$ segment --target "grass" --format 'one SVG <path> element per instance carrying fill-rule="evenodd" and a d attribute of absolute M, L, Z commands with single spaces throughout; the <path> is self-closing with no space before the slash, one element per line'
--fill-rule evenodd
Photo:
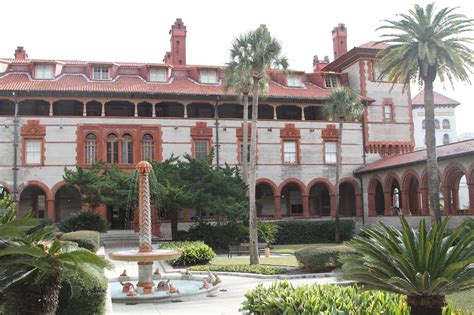
<path fill-rule="evenodd" d="M 252 273 L 257 274 L 270 275 L 285 274 L 287 271 L 287 269 L 282 267 L 269 266 L 257 265 L 259 266 L 251 265 L 205 265 L 201 266 L 194 266 L 189 269 L 195 271 L 206 271 L 229 272 Z"/>
<path fill-rule="evenodd" d="M 321 243 L 317 244 L 301 244 L 281 245 L 273 245 L 271 248 L 271 253 L 280 254 L 294 254 L 294 252 L 302 248 L 309 247 L 331 247 L 340 246 L 342 245 L 337 245 L 333 243 Z"/>
<path fill-rule="evenodd" d="M 260 257 L 260 264 L 262 265 L 279 266 L 298 267 L 299 265 L 295 257 L 293 256 L 283 256 L 281 257 Z M 223 258 L 219 257 L 214 259 L 209 263 L 212 265 L 249 265 L 249 257 L 243 257 Z"/>
<path fill-rule="evenodd" d="M 466 311 L 473 312 L 474 312 L 474 288 L 470 288 L 472 289 L 457 292 L 449 295 L 447 295 L 447 300 L 452 303 L 455 308 L 461 308 Z"/>

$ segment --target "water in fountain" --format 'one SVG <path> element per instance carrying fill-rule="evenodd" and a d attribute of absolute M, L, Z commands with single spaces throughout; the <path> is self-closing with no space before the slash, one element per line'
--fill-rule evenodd
<path fill-rule="evenodd" d="M 217 280 L 214 286 L 210 287 L 201 286 L 203 279 L 186 274 L 186 280 L 182 280 L 180 275 L 178 279 L 174 278 L 173 284 L 168 284 L 170 279 L 166 282 L 159 282 L 166 290 L 154 289 L 153 277 L 153 262 L 178 258 L 182 254 L 178 251 L 172 250 L 153 249 L 152 244 L 151 225 L 150 184 L 149 179 L 152 168 L 149 162 L 143 161 L 137 164 L 138 182 L 138 200 L 139 222 L 139 245 L 138 249 L 116 251 L 109 254 L 109 256 L 112 260 L 127 261 L 136 261 L 138 264 L 138 281 L 135 286 L 139 288 L 138 294 L 134 291 L 132 283 L 123 284 L 119 282 L 113 282 L 110 284 L 112 300 L 119 302 L 160 300 L 168 298 L 170 294 L 178 294 L 180 297 L 188 295 L 195 295 L 201 293 L 206 293 L 216 290 L 218 286 Z"/>

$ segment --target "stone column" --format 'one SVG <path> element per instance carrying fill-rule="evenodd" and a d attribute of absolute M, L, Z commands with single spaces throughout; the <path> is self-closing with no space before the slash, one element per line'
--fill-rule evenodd
<path fill-rule="evenodd" d="M 389 192 L 385 192 L 384 190 L 384 199 L 385 207 L 384 216 L 392 216 L 392 196 L 390 190 Z"/>
<path fill-rule="evenodd" d="M 183 104 L 184 108 L 184 118 L 188 118 L 187 108 L 188 104 L 186 103 Z"/>
<path fill-rule="evenodd" d="M 376 207 L 375 196 L 376 194 L 372 192 L 368 192 L 368 216 L 376 216 L 377 212 L 376 211 Z"/>
<path fill-rule="evenodd" d="M 134 103 L 134 117 L 138 117 L 138 107 L 137 103 Z"/>
<path fill-rule="evenodd" d="M 302 121 L 305 121 L 305 116 L 304 107 L 302 106 L 300 106 L 301 110 L 301 117 Z"/>
<path fill-rule="evenodd" d="M 281 219 L 281 196 L 279 195 L 275 195 L 274 198 L 274 219 Z"/>
<path fill-rule="evenodd" d="M 53 116 L 53 101 L 50 101 L 49 104 L 49 116 Z"/>
<path fill-rule="evenodd" d="M 274 115 L 273 119 L 276 120 L 277 120 L 277 112 L 276 108 L 278 107 L 274 106 L 273 107 Z"/>
<path fill-rule="evenodd" d="M 453 188 L 452 191 L 452 211 L 451 213 L 455 215 L 460 208 L 459 201 L 459 189 Z"/>
<path fill-rule="evenodd" d="M 451 204 L 451 191 L 450 187 L 444 186 L 443 185 L 442 190 L 444 201 L 444 215 L 447 215 L 452 213 Z"/>
<path fill-rule="evenodd" d="M 336 198 L 335 194 L 330 194 L 330 211 L 331 217 L 335 217 L 336 213 Z"/>
<path fill-rule="evenodd" d="M 53 199 L 49 200 L 47 200 L 46 205 L 46 218 L 48 218 L 55 222 L 57 221 L 55 215 L 55 200 Z"/>
<path fill-rule="evenodd" d="M 308 218 L 310 217 L 309 208 L 309 196 L 307 195 L 302 195 L 303 203 L 303 216 L 304 218 Z"/>
<path fill-rule="evenodd" d="M 83 114 L 82 114 L 84 117 L 87 116 L 87 109 L 86 102 L 84 102 L 83 105 Z"/>
<path fill-rule="evenodd" d="M 101 109 L 101 116 L 104 117 L 105 117 L 105 103 L 102 102 L 101 105 L 102 106 Z"/>
<path fill-rule="evenodd" d="M 152 117 L 156 117 L 156 105 L 154 104 L 152 104 Z"/>
<path fill-rule="evenodd" d="M 474 215 L 474 183 L 466 185 L 468 186 L 469 205 L 469 213 L 472 215 Z"/>
<path fill-rule="evenodd" d="M 184 209 L 183 210 L 183 221 L 186 222 L 190 222 L 191 220 L 191 213 L 190 209 L 186 208 Z"/>
<path fill-rule="evenodd" d="M 362 217 L 363 215 L 363 210 L 361 206 L 362 200 L 362 194 L 356 194 L 355 197 L 355 203 L 356 203 L 355 207 L 356 213 L 356 217 Z"/>
<path fill-rule="evenodd" d="M 401 193 L 401 199 L 402 203 L 401 206 L 403 215 L 406 216 L 410 215 L 410 211 L 409 196 L 409 191 L 407 190 L 401 190 L 400 195 Z"/>
<path fill-rule="evenodd" d="M 428 189 L 424 188 L 422 189 L 421 190 L 422 201 L 421 210 L 421 215 L 429 215 L 429 204 Z"/>

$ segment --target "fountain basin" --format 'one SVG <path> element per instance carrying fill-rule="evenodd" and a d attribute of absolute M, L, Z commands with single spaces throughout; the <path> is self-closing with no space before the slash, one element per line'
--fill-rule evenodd
<path fill-rule="evenodd" d="M 149 262 L 159 261 L 164 260 L 170 260 L 175 259 L 180 257 L 181 252 L 175 250 L 161 249 L 154 249 L 149 252 L 141 252 L 138 250 L 133 249 L 131 250 L 126 250 L 116 251 L 109 254 L 110 259 L 114 260 L 123 261 Z"/>

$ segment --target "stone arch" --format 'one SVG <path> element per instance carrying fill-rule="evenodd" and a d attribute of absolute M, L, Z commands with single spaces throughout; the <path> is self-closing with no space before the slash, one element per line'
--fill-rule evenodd
<path fill-rule="evenodd" d="M 306 197 L 305 192 L 305 187 L 304 183 L 297 179 L 293 178 L 290 178 L 283 181 L 279 186 L 279 191 L 278 195 L 281 196 L 281 200 L 282 210 L 282 214 L 288 216 L 298 216 L 303 215 L 304 211 L 304 206 Z"/>
<path fill-rule="evenodd" d="M 271 180 L 264 178 L 257 180 L 256 185 L 256 197 L 257 203 L 256 207 L 257 211 L 257 217 L 275 217 L 275 199 L 277 188 L 275 184 Z"/>
<path fill-rule="evenodd" d="M 279 187 L 271 180 L 267 178 L 260 178 L 256 180 L 256 185 L 261 184 L 265 184 L 269 185 L 272 189 L 274 195 L 279 195 L 280 189 L 279 191 Z"/>
<path fill-rule="evenodd" d="M 54 199 L 48 186 L 41 182 L 36 180 L 31 180 L 19 186 L 18 193 L 18 214 L 23 215 L 31 211 L 32 211 L 34 217 L 43 218 L 48 218 L 54 220 Z"/>
<path fill-rule="evenodd" d="M 422 211 L 421 201 L 423 200 L 420 178 L 415 170 L 411 169 L 407 169 L 404 173 L 401 180 L 401 187 L 402 199 L 404 203 L 402 207 L 406 214 L 417 215 L 423 215 L 425 211 Z"/>
<path fill-rule="evenodd" d="M 335 209 L 335 188 L 327 179 L 323 178 L 316 178 L 311 181 L 307 186 L 306 196 L 309 200 L 309 211 L 310 215 L 321 216 L 329 216 L 333 214 Z"/>
<path fill-rule="evenodd" d="M 308 195 L 310 190 L 312 186 L 318 183 L 321 183 L 325 185 L 328 189 L 330 194 L 333 195 L 335 194 L 335 189 L 333 184 L 328 180 L 324 178 L 315 178 L 309 182 L 306 188 L 307 188 L 305 194 Z"/>
<path fill-rule="evenodd" d="M 370 178 L 368 189 L 368 212 L 369 216 L 385 215 L 385 197 L 383 189 L 383 181 L 379 176 L 375 175 Z"/>
<path fill-rule="evenodd" d="M 54 215 L 55 213 L 55 221 L 63 221 L 71 217 L 74 212 L 82 211 L 82 203 L 80 191 L 77 187 L 66 184 L 63 180 L 52 187 L 52 192 L 54 192 L 55 208 Z"/>
<path fill-rule="evenodd" d="M 454 214 L 459 211 L 462 213 L 466 213 L 468 212 L 461 211 L 466 205 L 469 210 L 473 206 L 461 204 L 460 195 L 461 194 L 469 196 L 469 194 L 467 185 L 468 173 L 464 166 L 457 162 L 450 162 L 445 168 L 443 173 L 441 182 L 444 202 L 444 210 L 445 214 Z M 472 203 L 472 200 L 469 200 L 469 197 L 466 197 L 466 202 Z M 460 189 L 461 184 L 462 186 L 462 193 Z"/>
<path fill-rule="evenodd" d="M 385 176 L 384 185 L 384 191 L 385 211 L 385 215 L 389 215 L 394 213 L 394 211 L 399 211 L 402 209 L 403 201 L 404 201 L 401 192 L 401 182 L 397 174 L 392 172 Z"/>
<path fill-rule="evenodd" d="M 345 177 L 339 180 L 339 200 L 340 214 L 343 216 L 362 216 L 361 205 L 361 191 L 360 187 L 358 183 L 354 178 L 349 177 Z"/>

